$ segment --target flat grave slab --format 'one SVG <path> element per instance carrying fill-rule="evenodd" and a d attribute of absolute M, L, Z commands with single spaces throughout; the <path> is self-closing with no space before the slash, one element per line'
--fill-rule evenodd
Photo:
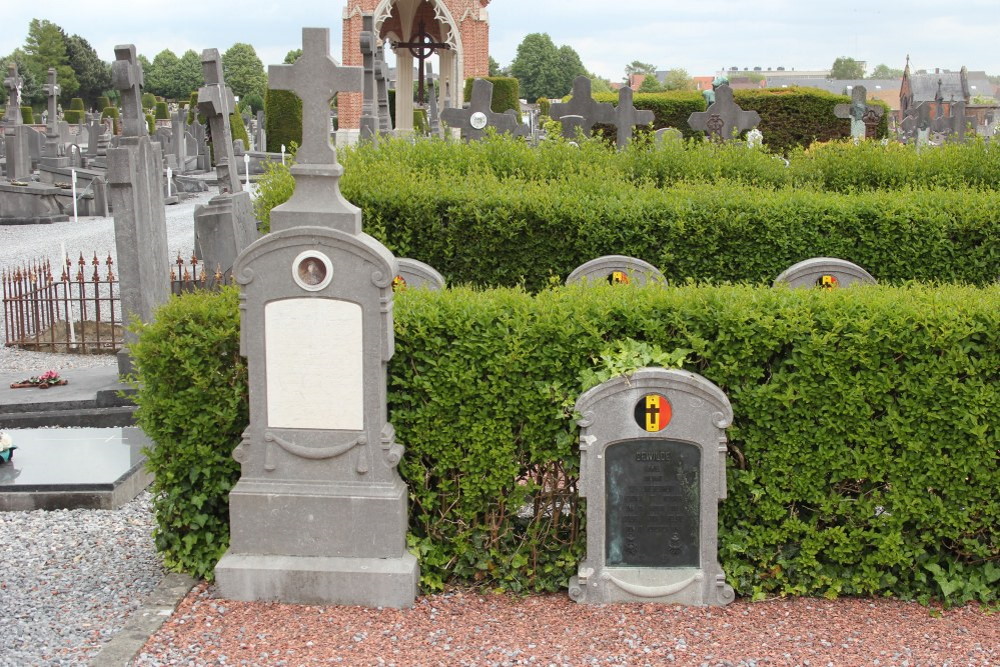
<path fill-rule="evenodd" d="M 153 476 L 145 470 L 146 457 L 142 452 L 143 447 L 153 447 L 153 442 L 137 427 L 81 428 L 6 429 L 17 448 L 11 461 L 0 466 L 0 511 L 26 511 L 38 509 L 115 509 L 131 500 L 151 482 Z"/>

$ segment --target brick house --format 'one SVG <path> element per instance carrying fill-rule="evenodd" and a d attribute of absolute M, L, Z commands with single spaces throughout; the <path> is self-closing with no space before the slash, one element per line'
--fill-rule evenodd
<path fill-rule="evenodd" d="M 452 107 L 461 107 L 465 78 L 489 76 L 489 22 L 486 8 L 490 0 L 348 0 L 343 13 L 342 62 L 346 65 L 360 66 L 363 62 L 359 44 L 363 13 L 373 13 L 376 33 L 386 46 L 386 52 L 391 49 L 395 52 L 398 73 L 413 71 L 418 61 L 407 47 L 396 48 L 394 44 L 412 42 L 418 40 L 420 24 L 430 41 L 448 44 L 450 48 L 437 50 L 431 60 L 441 84 L 437 92 L 439 108 L 443 108 L 447 99 Z M 413 102 L 413 79 L 397 73 L 396 117 L 398 130 L 412 130 Z M 348 133 L 359 129 L 362 101 L 360 93 L 345 93 L 338 98 L 339 128 Z"/>

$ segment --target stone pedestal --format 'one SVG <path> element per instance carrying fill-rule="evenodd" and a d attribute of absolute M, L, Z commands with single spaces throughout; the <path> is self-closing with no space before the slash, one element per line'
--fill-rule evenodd
<path fill-rule="evenodd" d="M 253 214 L 251 196 L 246 192 L 239 192 L 235 194 L 225 194 L 214 197 L 205 205 L 196 206 L 194 214 L 195 230 L 194 255 L 202 262 L 207 273 L 211 274 L 217 269 L 224 274 L 230 273 L 237 257 L 258 235 Z"/>
<path fill-rule="evenodd" d="M 4 133 L 6 164 L 6 173 L 8 180 L 17 181 L 26 181 L 30 179 L 32 171 L 31 166 L 31 150 L 30 141 L 35 133 L 28 126 L 18 125 L 7 128 Z"/>

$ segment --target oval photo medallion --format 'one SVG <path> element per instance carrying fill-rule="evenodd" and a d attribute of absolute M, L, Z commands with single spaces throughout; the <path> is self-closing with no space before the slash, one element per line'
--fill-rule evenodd
<path fill-rule="evenodd" d="M 660 432 L 670 423 L 672 416 L 672 407 L 666 397 L 661 394 L 648 394 L 638 401 L 634 409 L 634 417 L 639 427 L 648 432 Z"/>
<path fill-rule="evenodd" d="M 480 130 L 486 127 L 488 119 L 485 113 L 481 112 L 476 112 L 471 115 L 469 121 L 471 126 L 475 129 Z"/>

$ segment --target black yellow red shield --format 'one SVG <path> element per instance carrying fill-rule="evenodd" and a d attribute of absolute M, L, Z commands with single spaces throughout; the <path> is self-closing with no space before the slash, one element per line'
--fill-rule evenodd
<path fill-rule="evenodd" d="M 644 430 L 648 432 L 658 432 L 663 430 L 669 423 L 672 417 L 672 406 L 664 395 L 654 393 L 643 396 L 637 403 L 634 409 L 634 416 L 637 424 Z"/>

